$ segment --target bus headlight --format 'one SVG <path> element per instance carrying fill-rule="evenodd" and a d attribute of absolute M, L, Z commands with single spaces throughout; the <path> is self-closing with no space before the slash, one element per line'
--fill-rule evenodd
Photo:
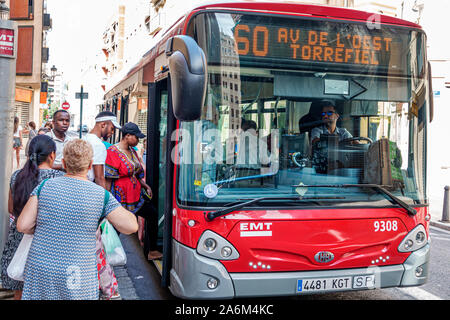
<path fill-rule="evenodd" d="M 425 232 L 419 231 L 416 235 L 416 241 L 418 244 L 422 244 L 425 240 L 426 239 L 426 235 Z"/>
<path fill-rule="evenodd" d="M 408 233 L 406 237 L 403 239 L 398 248 L 399 253 L 400 252 L 411 252 L 419 249 L 423 247 L 427 244 L 426 237 L 426 231 L 423 225 L 418 225 L 418 226 Z"/>
<path fill-rule="evenodd" d="M 206 238 L 208 239 L 204 240 L 203 245 L 204 249 L 208 252 L 213 252 L 215 249 L 217 245 L 217 243 L 214 239 L 210 238 Z"/>
<path fill-rule="evenodd" d="M 231 256 L 232 252 L 233 252 L 231 248 L 227 246 L 226 246 L 222 248 L 221 253 L 222 257 L 227 258 L 230 256 Z"/>
<path fill-rule="evenodd" d="M 210 230 L 206 230 L 199 239 L 196 250 L 198 254 L 214 259 L 219 260 L 234 260 L 239 258 L 239 254 L 235 247 L 227 240 L 221 236 L 214 232 Z"/>

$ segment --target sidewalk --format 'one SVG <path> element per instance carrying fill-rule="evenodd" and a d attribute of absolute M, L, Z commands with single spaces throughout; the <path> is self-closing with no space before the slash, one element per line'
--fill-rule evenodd
<path fill-rule="evenodd" d="M 444 229 L 450 231 L 450 222 L 443 222 L 442 219 L 443 213 L 442 215 L 443 205 L 443 198 L 440 203 L 438 199 L 435 200 L 430 197 L 430 203 L 431 203 L 429 211 L 431 215 L 430 225 Z"/>

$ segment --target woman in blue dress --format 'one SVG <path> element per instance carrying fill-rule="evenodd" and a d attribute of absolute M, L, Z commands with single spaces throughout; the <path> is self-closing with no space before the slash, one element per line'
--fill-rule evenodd
<path fill-rule="evenodd" d="M 67 143 L 63 152 L 63 166 L 67 173 L 62 177 L 44 181 L 33 191 L 17 222 L 17 229 L 21 232 L 34 235 L 24 272 L 24 284 L 22 300 L 98 300 L 99 292 L 98 275 L 96 261 L 96 232 L 99 222 L 105 217 L 120 233 L 129 234 L 136 232 L 138 228 L 136 217 L 130 212 L 122 207 L 109 192 L 87 179 L 87 174 L 92 164 L 93 149 L 87 141 L 76 139 Z"/>
<path fill-rule="evenodd" d="M 64 172 L 52 169 L 53 164 L 55 157 L 56 146 L 54 141 L 48 136 L 39 136 L 30 140 L 27 151 L 27 155 L 28 159 L 23 168 L 14 172 L 11 177 L 10 182 L 10 189 L 8 203 L 8 210 L 10 214 L 11 221 L 7 240 L 1 258 L 1 282 L 4 289 L 15 291 L 15 300 L 20 300 L 23 287 L 23 282 L 12 279 L 7 275 L 7 269 L 21 241 L 23 234 L 17 231 L 16 224 L 17 219 L 35 187 L 40 184 L 43 180 L 64 175 Z"/>

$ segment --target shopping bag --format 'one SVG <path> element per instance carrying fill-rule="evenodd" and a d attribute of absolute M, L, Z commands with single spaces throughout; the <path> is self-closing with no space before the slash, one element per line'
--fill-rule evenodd
<path fill-rule="evenodd" d="M 24 235 L 7 269 L 8 276 L 13 279 L 17 281 L 24 281 L 24 270 L 28 255 L 34 235 L 32 234 L 24 234 Z"/>
<path fill-rule="evenodd" d="M 112 266 L 126 265 L 127 260 L 126 255 L 122 245 L 119 237 L 117 233 L 110 223 L 106 219 L 101 225 L 102 230 L 102 234 L 101 236 L 102 242 L 106 256 L 106 261 Z"/>
<path fill-rule="evenodd" d="M 101 232 L 99 227 L 96 233 L 96 256 L 98 273 L 99 285 L 102 296 L 108 300 L 112 298 L 114 294 L 118 292 L 118 284 L 113 270 L 111 266 L 107 263 L 105 254 L 101 240 Z"/>

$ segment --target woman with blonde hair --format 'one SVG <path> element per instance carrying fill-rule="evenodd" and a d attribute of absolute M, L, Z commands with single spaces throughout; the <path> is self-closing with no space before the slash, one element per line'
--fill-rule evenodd
<path fill-rule="evenodd" d="M 17 229 L 21 232 L 34 235 L 24 272 L 23 300 L 46 300 L 87 299 L 98 300 L 99 294 L 98 272 L 96 262 L 96 233 L 99 222 L 105 218 L 118 230 L 122 233 L 129 234 L 136 232 L 138 228 L 136 217 L 130 212 L 122 207 L 109 192 L 87 179 L 87 174 L 92 165 L 93 150 L 89 143 L 80 139 L 74 139 L 64 146 L 62 163 L 66 173 L 63 177 L 43 181 L 32 193 L 17 222 Z"/>

